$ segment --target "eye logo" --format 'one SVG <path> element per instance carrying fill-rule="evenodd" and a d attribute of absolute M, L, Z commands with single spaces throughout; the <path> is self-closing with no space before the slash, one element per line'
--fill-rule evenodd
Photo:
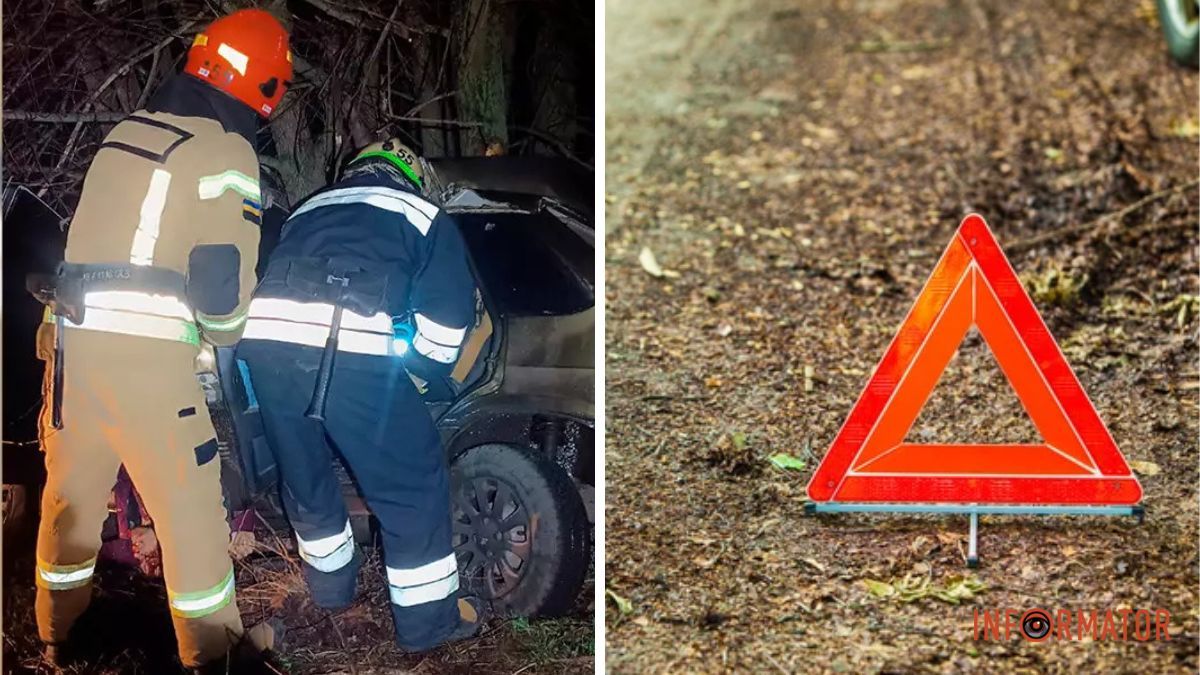
<path fill-rule="evenodd" d="M 1046 640 L 1051 630 L 1051 622 L 1049 614 L 1043 610 L 1034 608 L 1027 611 L 1022 615 L 1020 623 L 1021 632 L 1026 639 L 1033 642 L 1040 642 Z"/>

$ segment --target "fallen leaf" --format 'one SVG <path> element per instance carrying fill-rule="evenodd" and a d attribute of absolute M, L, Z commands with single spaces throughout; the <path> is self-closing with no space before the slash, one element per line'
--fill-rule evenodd
<path fill-rule="evenodd" d="M 827 569 L 825 567 L 813 558 L 807 557 L 801 560 L 818 571 L 824 573 Z"/>
<path fill-rule="evenodd" d="M 896 589 L 892 584 L 884 582 L 868 579 L 862 581 L 867 587 L 870 593 L 877 597 L 889 597 L 896 594 Z"/>
<path fill-rule="evenodd" d="M 939 542 L 944 545 L 952 545 L 965 539 L 965 535 L 960 533 L 944 532 L 940 532 L 936 535 Z"/>
<path fill-rule="evenodd" d="M 739 451 L 745 449 L 747 440 L 746 434 L 742 432 L 733 432 L 731 435 L 731 440 L 735 449 Z"/>
<path fill-rule="evenodd" d="M 1170 131 L 1171 135 L 1178 137 L 1189 138 L 1200 137 L 1200 119 L 1191 119 L 1182 121 L 1173 125 Z"/>
<path fill-rule="evenodd" d="M 1129 462 L 1130 467 L 1139 474 L 1146 476 L 1154 476 L 1159 474 L 1161 470 L 1159 466 L 1154 462 L 1134 460 Z"/>
<path fill-rule="evenodd" d="M 674 278 L 680 276 L 678 272 L 663 269 L 658 263 L 654 254 L 649 247 L 643 247 L 638 258 L 639 262 L 644 270 L 648 273 L 657 278 Z"/>
<path fill-rule="evenodd" d="M 630 601 L 611 590 L 606 590 L 606 596 L 614 601 L 620 613 L 623 615 L 631 614 L 633 611 L 633 606 Z"/>
<path fill-rule="evenodd" d="M 803 470 L 806 466 L 805 460 L 783 453 L 779 453 L 768 457 L 769 461 L 775 466 L 784 470 Z"/>
<path fill-rule="evenodd" d="M 824 140 L 830 140 L 836 138 L 838 134 L 835 130 L 827 127 L 822 127 L 805 121 L 804 127 L 807 131 L 814 134 Z"/>
<path fill-rule="evenodd" d="M 932 68 L 922 65 L 917 65 L 901 70 L 900 77 L 905 80 L 916 80 L 926 78 L 934 74 L 934 72 Z"/>

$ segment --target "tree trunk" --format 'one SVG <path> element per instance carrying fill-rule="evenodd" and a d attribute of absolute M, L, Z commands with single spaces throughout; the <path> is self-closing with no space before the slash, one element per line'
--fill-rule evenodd
<path fill-rule="evenodd" d="M 462 120 L 481 124 L 478 130 L 462 132 L 462 152 L 466 155 L 484 155 L 491 147 L 508 148 L 507 95 L 503 16 L 499 8 L 490 0 L 469 0 L 462 15 L 462 24 L 456 32 L 461 41 L 458 69 L 458 99 Z"/>

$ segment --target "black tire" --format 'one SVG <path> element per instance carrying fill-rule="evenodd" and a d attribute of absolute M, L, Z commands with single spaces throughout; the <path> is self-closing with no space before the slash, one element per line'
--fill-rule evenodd
<path fill-rule="evenodd" d="M 1200 24 L 1197 20 L 1198 16 L 1196 0 L 1157 0 L 1158 15 L 1170 54 L 1180 64 L 1196 67 L 1200 61 Z"/>
<path fill-rule="evenodd" d="M 553 461 L 524 447 L 500 444 L 489 444 L 469 449 L 453 460 L 451 471 L 454 542 L 464 589 L 492 602 L 497 613 L 510 616 L 560 616 L 572 610 L 591 562 L 591 533 L 584 506 L 574 483 Z"/>

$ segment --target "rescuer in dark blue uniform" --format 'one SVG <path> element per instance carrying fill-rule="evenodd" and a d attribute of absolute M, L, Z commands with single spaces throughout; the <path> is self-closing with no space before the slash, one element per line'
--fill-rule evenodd
<path fill-rule="evenodd" d="M 333 609 L 352 603 L 360 560 L 332 462 L 334 449 L 344 458 L 368 505 L 380 523 L 397 641 L 402 648 L 415 652 L 476 634 L 482 622 L 482 604 L 475 598 L 458 598 L 459 581 L 452 541 L 447 461 L 437 431 L 410 374 L 424 382 L 442 381 L 452 369 L 468 327 L 474 322 L 474 284 L 462 238 L 451 218 L 421 196 L 422 168 L 414 153 L 395 139 L 367 147 L 350 163 L 342 180 L 308 198 L 290 216 L 253 299 L 238 355 L 247 362 L 269 440 L 281 472 L 281 490 L 315 605 Z M 338 322 L 336 345 L 329 340 Z"/>

